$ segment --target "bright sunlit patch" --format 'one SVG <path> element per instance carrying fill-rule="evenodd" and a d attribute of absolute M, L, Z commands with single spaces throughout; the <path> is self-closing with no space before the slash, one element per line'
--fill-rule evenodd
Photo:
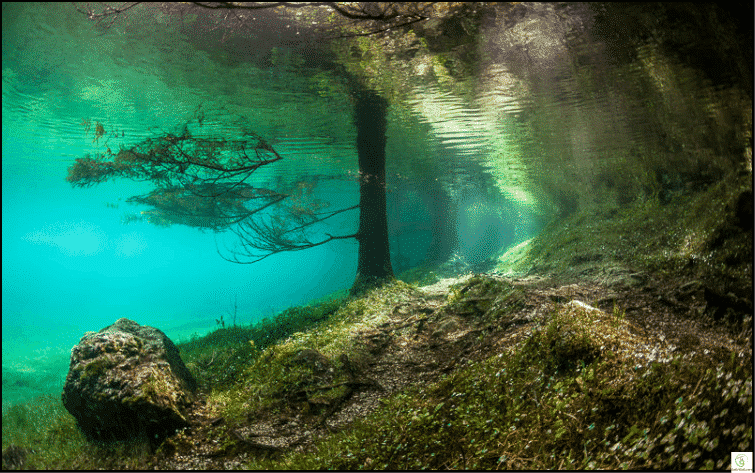
<path fill-rule="evenodd" d="M 42 230 L 30 233 L 23 237 L 24 240 L 35 244 L 46 245 L 59 248 L 64 254 L 70 256 L 87 256 L 97 254 L 103 250 L 107 238 L 104 232 L 98 227 L 89 223 L 83 222 L 72 223 L 70 222 L 63 222 L 49 225 Z"/>
<path fill-rule="evenodd" d="M 135 232 L 129 233 L 121 236 L 116 240 L 114 249 L 116 256 L 124 258 L 134 257 L 142 253 L 147 247 L 147 245 L 142 235 Z"/>

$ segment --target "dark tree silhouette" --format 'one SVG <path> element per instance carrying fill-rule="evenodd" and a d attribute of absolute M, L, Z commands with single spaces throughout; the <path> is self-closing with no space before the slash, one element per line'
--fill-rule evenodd
<path fill-rule="evenodd" d="M 166 133 L 145 140 L 130 148 L 76 159 L 74 164 L 69 167 L 67 179 L 74 187 L 88 187 L 117 177 L 152 182 L 156 189 L 145 195 L 130 197 L 127 202 L 146 205 L 152 208 L 129 220 L 144 220 L 157 225 L 179 224 L 217 231 L 230 229 L 240 238 L 240 247 L 231 251 L 226 259 L 239 263 L 253 263 L 279 252 L 301 250 L 321 245 L 336 239 L 355 238 L 354 234 L 312 239 L 312 227 L 336 215 L 359 207 L 354 206 L 332 211 L 322 211 L 324 206 L 303 205 L 301 190 L 307 186 L 300 182 L 296 190 L 287 192 L 252 186 L 251 174 L 258 169 L 284 159 L 272 146 L 253 132 L 246 131 L 234 139 L 197 136 L 190 131 L 190 125 L 196 125 L 196 121 L 185 125 L 180 134 Z"/>
<path fill-rule="evenodd" d="M 159 225 L 181 224 L 218 231 L 229 229 L 238 237 L 238 245 L 220 256 L 237 263 L 253 263 L 277 253 L 307 249 L 341 239 L 356 238 L 359 244 L 357 276 L 350 292 L 355 295 L 393 278 L 388 239 L 385 185 L 385 136 L 387 101 L 374 92 L 366 89 L 355 78 L 349 78 L 349 88 L 355 100 L 355 118 L 360 179 L 360 204 L 356 206 L 330 211 L 299 205 L 289 192 L 255 187 L 249 183 L 251 174 L 260 167 L 272 164 L 283 158 L 260 137 L 249 131 L 233 141 L 222 138 L 201 138 L 192 135 L 186 126 L 180 134 L 165 134 L 118 153 L 78 159 L 69 169 L 68 181 L 75 186 L 84 187 L 117 177 L 151 181 L 157 186 L 150 194 L 128 198 L 129 202 L 147 205 L 152 208 L 136 217 Z M 286 9 L 308 9 L 309 13 L 323 20 L 310 37 L 321 37 L 328 32 L 331 38 L 380 34 L 431 18 L 446 18 L 470 6 L 462 2 L 309 2 L 208 2 L 166 3 L 152 4 L 162 11 L 182 14 L 192 9 L 223 10 L 231 13 L 218 21 L 228 27 L 249 26 L 254 19 L 247 11 L 268 10 L 272 16 L 286 17 Z M 128 2 L 116 5 L 102 4 L 77 6 L 78 10 L 109 29 L 120 16 L 141 2 Z M 337 214 L 360 208 L 357 234 L 333 235 L 323 232 L 319 224 Z"/>
<path fill-rule="evenodd" d="M 452 16 L 462 9 L 470 9 L 470 2 L 155 2 L 155 6 L 166 12 L 182 13 L 199 9 L 214 10 L 223 10 L 233 13 L 223 18 L 224 23 L 235 22 L 239 25 L 248 23 L 252 18 L 244 12 L 254 12 L 258 14 L 263 10 L 306 10 L 315 15 L 317 11 L 324 12 L 323 18 L 329 17 L 329 12 L 334 12 L 338 15 L 328 18 L 327 25 L 320 30 L 331 38 L 338 38 L 375 35 L 433 18 Z M 100 3 L 95 5 L 87 3 L 77 5 L 77 9 L 91 19 L 101 22 L 107 27 L 112 26 L 120 15 L 145 2 L 124 2 L 117 4 Z M 333 27 L 338 27 L 343 32 L 332 36 Z"/>
<path fill-rule="evenodd" d="M 390 255 L 387 221 L 385 172 L 386 116 L 387 102 L 377 94 L 368 91 L 357 95 L 355 115 L 357 128 L 357 144 L 360 178 L 360 206 L 359 229 L 357 235 L 360 244 L 358 257 L 357 276 L 351 291 L 358 293 L 383 281 L 393 277 Z"/>
<path fill-rule="evenodd" d="M 279 162 L 283 157 L 261 137 L 250 131 L 243 131 L 241 136 L 233 139 L 197 136 L 189 130 L 196 122 L 187 123 L 180 133 L 165 133 L 113 153 L 108 146 L 106 153 L 78 158 L 68 169 L 67 181 L 75 187 L 87 187 L 117 178 L 150 181 L 156 186 L 149 194 L 131 197 L 126 201 L 152 207 L 129 220 L 144 220 L 157 225 L 179 224 L 218 231 L 231 230 L 238 238 L 238 247 L 219 254 L 229 261 L 245 264 L 254 263 L 277 253 L 303 250 L 338 240 L 356 238 L 359 243 L 357 274 L 351 293 L 358 294 L 393 277 L 388 240 L 385 186 L 385 156 L 386 100 L 373 92 L 365 91 L 357 95 L 355 110 L 359 164 L 360 204 L 335 210 L 324 210 L 326 204 L 316 205 L 304 201 L 300 191 L 274 190 L 252 186 L 250 177 L 257 169 Z M 359 228 L 356 234 L 340 235 L 323 234 L 318 225 L 333 216 L 359 208 Z M 104 127 L 98 123 L 95 139 L 104 135 Z"/>
<path fill-rule="evenodd" d="M 244 131 L 234 139 L 198 136 L 190 130 L 201 126 L 201 118 L 187 123 L 179 133 L 164 133 L 113 153 L 106 143 L 108 152 L 76 159 L 69 168 L 66 180 L 76 187 L 87 187 L 117 178 L 152 182 L 156 188 L 147 194 L 128 198 L 128 202 L 152 207 L 129 220 L 144 220 L 157 225 L 179 224 L 216 231 L 231 230 L 238 238 L 238 245 L 221 256 L 232 262 L 246 264 L 257 262 L 274 254 L 307 249 L 337 240 L 355 238 L 359 243 L 357 274 L 351 294 L 358 294 L 392 278 L 387 225 L 385 180 L 386 101 L 374 92 L 365 91 L 357 95 L 355 105 L 360 192 L 360 205 L 333 210 L 324 210 L 325 205 L 312 205 L 297 191 L 276 190 L 253 186 L 251 176 L 257 169 L 279 162 L 283 157 L 261 137 L 251 131 Z M 360 208 L 358 233 L 342 235 L 323 234 L 320 224 L 331 217 Z M 106 131 L 98 122 L 94 138 L 99 139 Z"/>
<path fill-rule="evenodd" d="M 219 254 L 229 261 L 245 264 L 254 263 L 277 253 L 303 250 L 338 240 L 355 238 L 359 243 L 358 273 L 351 293 L 358 294 L 392 278 L 387 231 L 385 184 L 385 131 L 387 102 L 375 93 L 365 92 L 357 97 L 355 106 L 360 174 L 360 204 L 330 211 L 325 204 L 313 205 L 302 193 L 308 186 L 306 181 L 299 181 L 293 190 L 255 187 L 250 176 L 258 169 L 279 162 L 283 157 L 261 137 L 250 130 L 233 139 L 199 136 L 189 131 L 201 126 L 201 118 L 185 124 L 180 133 L 164 133 L 113 153 L 106 143 L 107 152 L 78 158 L 69 168 L 66 180 L 76 187 L 87 187 L 117 178 L 152 182 L 156 188 L 147 194 L 127 198 L 128 202 L 152 207 L 137 216 L 131 216 L 128 220 L 142 220 L 158 225 L 180 224 L 217 231 L 231 230 L 238 238 L 238 245 Z M 337 215 L 357 208 L 361 209 L 358 233 L 340 235 L 324 234 L 320 224 Z M 98 139 L 106 132 L 99 122 L 94 137 Z"/>

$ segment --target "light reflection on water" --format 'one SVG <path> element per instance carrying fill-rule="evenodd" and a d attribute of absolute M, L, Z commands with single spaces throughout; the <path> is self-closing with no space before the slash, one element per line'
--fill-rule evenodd
<path fill-rule="evenodd" d="M 618 202 L 629 202 L 659 182 L 648 183 L 648 176 L 669 176 L 680 170 L 698 179 L 702 169 L 736 162 L 737 143 L 751 140 L 752 111 L 739 106 L 749 100 L 733 91 L 715 87 L 695 72 L 663 55 L 653 43 L 636 48 L 637 62 L 622 65 L 606 54 L 606 44 L 590 36 L 588 6 L 574 6 L 578 14 L 561 15 L 559 5 L 529 4 L 530 18 L 507 26 L 504 19 L 486 27 L 479 46 L 482 58 L 474 76 L 450 85 L 429 73 L 406 85 L 408 100 L 389 107 L 387 144 L 388 200 L 394 254 L 408 267 L 422 261 L 438 223 L 458 227 L 458 252 L 480 262 L 501 246 L 514 246 L 535 231 L 533 214 L 547 218 L 571 205 L 597 204 L 613 191 Z M 234 50 L 228 43 L 201 47 L 187 35 L 187 30 L 163 21 L 158 30 L 149 18 L 136 18 L 108 32 L 94 27 L 66 4 L 3 8 L 3 203 L 4 231 L 35 221 L 35 229 L 26 229 L 15 239 L 88 255 L 96 245 L 84 234 L 72 247 L 66 231 L 50 234 L 44 229 L 79 213 L 86 206 L 101 206 L 104 220 L 114 213 L 103 205 L 138 187 L 111 187 L 74 193 L 64 181 L 67 166 L 77 157 L 135 144 L 146 137 L 178 129 L 184 123 L 206 113 L 202 133 L 233 138 L 246 125 L 274 146 L 286 159 L 256 174 L 260 183 L 290 185 L 301 178 L 319 182 L 315 198 L 329 198 L 336 205 L 352 205 L 358 197 L 353 102 L 335 71 L 318 71 L 317 78 L 301 67 L 262 65 L 257 54 Z M 143 242 L 137 234 L 115 253 L 124 257 L 140 254 Z M 264 311 L 283 308 L 291 293 L 262 294 L 272 300 Z M 99 141 L 85 131 L 84 120 L 103 124 L 107 132 Z M 45 299 L 45 288 L 34 287 L 17 300 Z M 445 221 L 432 214 L 433 207 L 449 214 Z M 33 320 L 33 309 L 13 312 Z M 254 291 L 249 299 L 260 305 L 261 296 Z M 259 280 L 271 275 L 254 273 Z"/>

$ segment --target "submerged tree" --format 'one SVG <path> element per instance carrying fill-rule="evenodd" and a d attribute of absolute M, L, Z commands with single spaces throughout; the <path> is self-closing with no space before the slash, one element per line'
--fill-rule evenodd
<path fill-rule="evenodd" d="M 186 124 L 180 134 L 168 133 L 146 139 L 134 146 L 113 153 L 108 146 L 106 153 L 78 158 L 68 169 L 67 181 L 75 187 L 88 187 L 117 177 L 141 181 L 150 181 L 155 184 L 155 190 L 145 195 L 131 197 L 127 201 L 152 206 L 151 210 L 143 212 L 138 218 L 159 225 L 181 224 L 201 228 L 220 230 L 239 223 L 285 199 L 286 194 L 263 188 L 256 188 L 246 182 L 255 170 L 283 159 L 268 143 L 252 132 L 243 132 L 241 137 L 233 140 L 195 136 Z"/>
<path fill-rule="evenodd" d="M 130 197 L 129 201 L 152 207 L 137 217 L 161 226 L 176 223 L 218 231 L 230 229 L 238 238 L 239 245 L 222 257 L 237 263 L 252 263 L 279 252 L 304 250 L 336 240 L 355 238 L 359 244 L 357 275 L 351 291 L 354 295 L 393 278 L 387 226 L 385 176 L 386 113 L 388 102 L 368 86 L 364 78 L 345 72 L 349 93 L 353 97 L 358 150 L 360 197 L 359 205 L 333 211 L 300 204 L 292 191 L 255 187 L 249 178 L 254 171 L 283 158 L 260 137 L 250 132 L 232 141 L 225 138 L 201 138 L 190 133 L 187 127 L 179 134 L 165 134 L 112 154 L 81 158 L 69 169 L 68 181 L 83 188 L 116 177 L 152 181 L 157 187 L 147 195 Z M 199 2 L 177 3 L 163 2 L 149 5 L 159 11 L 180 16 L 201 11 L 218 12 L 209 28 L 249 29 L 260 47 L 249 47 L 250 51 L 267 50 L 276 45 L 297 44 L 306 49 L 306 57 L 317 57 L 312 41 L 316 40 L 387 34 L 391 31 L 408 31 L 410 25 L 429 19 L 448 19 L 474 8 L 463 2 L 300 2 Z M 79 11 L 108 28 L 140 2 L 79 6 Z M 358 230 L 354 234 L 334 235 L 324 232 L 320 224 L 334 216 L 358 207 L 360 211 Z M 443 30 L 443 22 L 435 22 L 433 28 Z M 334 66 L 331 58 L 318 65 Z"/>
<path fill-rule="evenodd" d="M 222 22 L 227 27 L 251 26 L 266 11 L 274 11 L 273 15 L 284 15 L 288 11 L 306 11 L 310 19 L 317 19 L 321 21 L 309 21 L 309 26 L 325 23 L 313 29 L 326 38 L 337 38 L 374 35 L 409 26 L 419 22 L 435 18 L 447 18 L 476 7 L 477 2 L 148 2 L 165 12 L 179 14 L 204 10 L 226 12 L 231 13 L 222 15 Z M 88 3 L 78 4 L 76 8 L 90 19 L 103 23 L 108 27 L 112 26 L 118 17 L 144 2 L 124 2 L 117 4 L 100 3 L 95 5 Z M 294 25 L 298 27 L 289 33 L 299 37 L 303 25 Z M 341 30 L 340 34 L 332 35 L 336 29 Z"/>
<path fill-rule="evenodd" d="M 386 190 L 385 182 L 386 174 L 385 168 L 386 116 L 387 102 L 376 93 L 367 92 L 359 96 L 356 103 L 357 147 L 359 160 L 360 182 L 360 208 L 359 229 L 357 235 L 359 242 L 359 250 L 357 270 L 357 277 L 352 290 L 357 293 L 382 281 L 393 277 L 390 255 L 387 221 Z"/>
<path fill-rule="evenodd" d="M 127 220 L 142 220 L 158 225 L 182 224 L 193 227 L 218 231 L 232 229 L 239 235 L 245 235 L 243 250 L 234 251 L 229 259 L 238 263 L 253 263 L 279 252 L 311 248 L 339 238 L 353 238 L 357 235 L 329 236 L 327 240 L 311 241 L 306 230 L 312 226 L 342 212 L 358 208 L 354 206 L 334 211 L 319 212 L 323 206 L 302 205 L 302 189 L 308 187 L 301 181 L 295 186 L 299 191 L 274 190 L 251 185 L 251 176 L 256 170 L 282 160 L 282 156 L 261 137 L 250 131 L 243 131 L 241 136 L 232 140 L 222 138 L 198 136 L 190 131 L 191 123 L 187 123 L 180 134 L 166 133 L 144 140 L 132 147 L 122 149 L 116 153 L 108 152 L 76 159 L 74 164 L 69 167 L 66 180 L 76 187 L 87 187 L 116 178 L 126 178 L 139 181 L 151 181 L 156 188 L 148 194 L 130 197 L 127 202 L 152 207 L 138 216 L 130 216 Z"/>
<path fill-rule="evenodd" d="M 230 261 L 243 264 L 253 263 L 277 253 L 309 249 L 336 240 L 355 239 L 360 243 L 357 276 L 351 293 L 358 294 L 393 277 L 388 248 L 385 190 L 385 124 L 386 102 L 374 93 L 364 93 L 356 99 L 357 145 L 360 169 L 360 204 L 329 211 L 325 202 L 311 203 L 304 194 L 313 188 L 301 179 L 292 189 L 271 189 L 254 185 L 251 176 L 258 169 L 279 162 L 283 157 L 259 135 L 246 130 L 234 139 L 201 136 L 191 131 L 200 121 L 196 120 L 185 125 L 180 133 L 164 133 L 113 153 L 108 147 L 106 153 L 78 158 L 69 168 L 66 180 L 76 187 L 87 187 L 117 178 L 152 182 L 156 188 L 148 194 L 130 197 L 127 201 L 152 207 L 132 219 L 144 220 L 157 225 L 181 224 L 197 228 L 218 231 L 231 230 L 238 238 L 238 246 L 220 255 Z M 319 225 L 332 217 L 357 208 L 361 209 L 358 232 L 344 235 L 325 234 Z"/>

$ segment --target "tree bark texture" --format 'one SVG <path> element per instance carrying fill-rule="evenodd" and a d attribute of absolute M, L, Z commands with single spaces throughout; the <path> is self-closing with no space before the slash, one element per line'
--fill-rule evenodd
<path fill-rule="evenodd" d="M 361 91 L 356 95 L 355 120 L 357 131 L 357 146 L 360 177 L 360 214 L 357 238 L 359 243 L 357 272 L 356 279 L 351 289 L 351 295 L 357 295 L 384 282 L 393 278 L 389 247 L 386 204 L 385 169 L 386 121 L 387 101 L 372 91 Z"/>

